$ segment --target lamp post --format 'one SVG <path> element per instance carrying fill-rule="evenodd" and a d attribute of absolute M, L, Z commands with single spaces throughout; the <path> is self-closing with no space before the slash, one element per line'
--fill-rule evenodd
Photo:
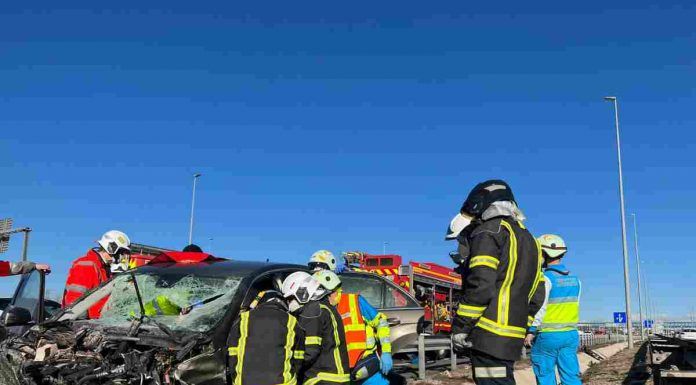
<path fill-rule="evenodd" d="M 641 334 L 641 339 L 645 339 L 645 330 L 643 312 L 643 296 L 641 278 L 641 272 L 640 265 L 641 263 L 639 255 L 637 225 L 636 218 L 636 214 L 632 213 L 633 224 L 634 230 L 634 244 L 636 261 L 638 282 L 638 289 L 639 311 L 640 328 Z"/>
<path fill-rule="evenodd" d="M 197 182 L 198 178 L 203 174 L 200 173 L 195 173 L 193 176 L 193 186 L 191 206 L 190 220 L 188 244 L 192 244 L 193 242 L 192 238 L 193 238 L 194 215 L 195 203 L 196 190 Z"/>
<path fill-rule="evenodd" d="M 607 95 L 604 99 L 613 103 L 615 115 L 616 141 L 617 147 L 618 170 L 619 182 L 620 203 L 622 242 L 623 252 L 625 301 L 627 324 L 628 344 L 628 348 L 633 348 L 632 321 L 631 314 L 630 291 L 628 255 L 628 249 L 626 235 L 625 207 L 624 200 L 623 177 L 620 138 L 619 120 L 618 111 L 618 102 L 616 97 Z"/>

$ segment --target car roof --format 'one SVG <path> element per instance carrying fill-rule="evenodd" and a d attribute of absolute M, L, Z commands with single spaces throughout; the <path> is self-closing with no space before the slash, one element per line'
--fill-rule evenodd
<path fill-rule="evenodd" d="M 222 259 L 214 259 L 201 262 L 189 263 L 184 263 L 168 262 L 149 264 L 137 269 L 137 271 L 145 274 L 152 273 L 163 273 L 165 270 L 177 274 L 194 274 L 202 276 L 215 277 L 223 277 L 233 275 L 239 275 L 244 276 L 261 274 L 275 270 L 307 270 L 306 266 L 291 264 L 268 262 L 228 260 Z"/>

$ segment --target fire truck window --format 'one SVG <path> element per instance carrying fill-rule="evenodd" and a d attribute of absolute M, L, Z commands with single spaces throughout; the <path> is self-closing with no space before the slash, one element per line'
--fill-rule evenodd
<path fill-rule="evenodd" d="M 394 262 L 393 259 L 394 258 L 384 258 L 382 259 L 381 260 L 381 266 L 392 266 Z"/>
<path fill-rule="evenodd" d="M 379 260 L 377 259 L 367 259 L 366 262 L 366 266 L 373 267 L 378 266 L 379 262 Z"/>

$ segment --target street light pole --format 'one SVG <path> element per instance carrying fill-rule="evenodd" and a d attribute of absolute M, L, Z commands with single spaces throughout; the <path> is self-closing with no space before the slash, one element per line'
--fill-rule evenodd
<path fill-rule="evenodd" d="M 638 281 L 638 289 L 639 311 L 640 328 L 641 334 L 641 339 L 645 339 L 645 330 L 643 312 L 643 294 L 642 290 L 640 261 L 638 243 L 638 239 L 636 215 L 635 213 L 632 213 L 633 224 L 634 230 L 634 244 L 636 261 Z"/>
<path fill-rule="evenodd" d="M 197 173 L 196 172 L 193 176 L 193 186 L 191 206 L 190 220 L 188 244 L 192 244 L 193 242 L 192 238 L 193 238 L 194 215 L 195 202 L 196 188 L 198 178 L 203 174 Z"/>
<path fill-rule="evenodd" d="M 625 205 L 624 200 L 623 177 L 619 126 L 618 105 L 617 98 L 613 96 L 606 96 L 605 100 L 613 102 L 615 114 L 616 140 L 617 148 L 618 168 L 619 182 L 620 204 L 622 239 L 624 271 L 625 301 L 627 324 L 628 344 L 628 348 L 633 348 L 632 321 L 631 314 L 630 289 L 628 255 L 628 250 L 626 234 Z"/>
<path fill-rule="evenodd" d="M 386 247 L 388 244 L 388 242 L 383 242 L 383 255 L 386 255 Z"/>

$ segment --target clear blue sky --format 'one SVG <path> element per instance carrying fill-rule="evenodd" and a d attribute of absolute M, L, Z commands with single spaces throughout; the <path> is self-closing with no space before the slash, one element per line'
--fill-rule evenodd
<path fill-rule="evenodd" d="M 83 254 L 104 230 L 123 229 L 137 242 L 178 248 L 186 244 L 192 172 L 201 171 L 195 240 L 221 256 L 302 263 L 317 248 L 379 252 L 386 240 L 388 250 L 415 259 L 450 263 L 446 253 L 455 246 L 442 240 L 446 226 L 475 182 L 494 177 L 509 180 L 535 234 L 555 231 L 566 238 L 570 250 L 567 265 L 584 279 L 583 319 L 607 319 L 624 304 L 612 107 L 601 97 L 619 95 L 623 132 L 627 210 L 638 214 L 642 255 L 660 312 L 684 318 L 694 304 L 696 156 L 695 104 L 696 10 L 693 3 L 625 1 L 605 2 L 499 2 L 492 4 L 457 2 L 190 2 L 121 2 L 121 8 L 96 9 L 91 1 L 65 8 L 0 9 L 0 217 L 13 216 L 19 225 L 32 226 L 31 258 L 53 264 L 50 288 L 61 293 L 69 261 Z M 0 295 L 10 295 L 15 279 L 0 280 Z M 19 257 L 19 236 L 3 259 Z"/>

